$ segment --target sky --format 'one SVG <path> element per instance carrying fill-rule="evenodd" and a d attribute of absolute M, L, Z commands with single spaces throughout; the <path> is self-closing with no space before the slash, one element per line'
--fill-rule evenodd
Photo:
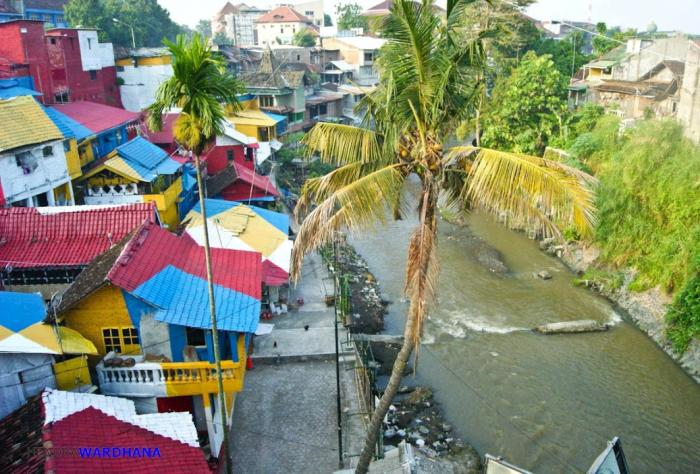
<path fill-rule="evenodd" d="M 586 21 L 591 16 L 593 23 L 604 21 L 610 26 L 633 27 L 644 31 L 650 22 L 654 21 L 660 31 L 676 30 L 700 35 L 700 0 L 538 0 L 539 1 L 527 9 L 527 14 L 539 19 L 552 19 Z M 174 21 L 194 27 L 200 19 L 209 19 L 225 4 L 225 0 L 157 0 L 161 5 L 169 10 Z M 380 0 L 325 0 L 325 11 L 333 16 L 336 3 L 348 3 L 355 2 L 366 8 L 376 4 Z M 274 0 L 269 2 L 264 0 L 248 0 L 254 5 L 264 7 L 280 3 L 296 3 L 295 0 Z M 234 0 L 234 4 L 245 0 Z M 437 2 L 444 5 L 445 0 Z M 589 4 L 591 7 L 589 16 Z"/>

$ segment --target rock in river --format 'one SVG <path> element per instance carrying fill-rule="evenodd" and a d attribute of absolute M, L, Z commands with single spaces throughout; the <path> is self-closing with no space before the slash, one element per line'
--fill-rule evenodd
<path fill-rule="evenodd" d="M 578 320 L 576 321 L 569 321 L 546 324 L 534 328 L 533 331 L 543 334 L 557 334 L 580 333 L 604 331 L 608 329 L 607 324 L 600 324 L 593 320 Z"/>

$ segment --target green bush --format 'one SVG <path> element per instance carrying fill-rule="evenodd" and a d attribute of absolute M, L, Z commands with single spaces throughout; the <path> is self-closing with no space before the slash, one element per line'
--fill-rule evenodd
<path fill-rule="evenodd" d="M 671 306 L 667 315 L 667 321 L 669 325 L 667 330 L 667 334 L 673 345 L 676 350 L 682 353 L 687 349 L 688 345 L 692 339 L 700 334 L 700 274 L 693 276 L 685 287 L 678 295 Z"/>

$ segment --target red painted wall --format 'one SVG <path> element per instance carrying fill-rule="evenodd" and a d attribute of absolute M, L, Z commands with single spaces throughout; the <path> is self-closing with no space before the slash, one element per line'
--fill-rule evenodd
<path fill-rule="evenodd" d="M 46 43 L 52 66 L 52 75 L 55 79 L 55 89 L 56 93 L 67 88 L 70 92 L 70 101 L 90 101 L 118 107 L 122 106 L 119 93 L 119 89 L 116 83 L 116 67 L 109 67 L 93 71 L 84 71 L 82 65 L 78 35 L 78 31 L 71 29 L 54 29 L 46 32 Z"/>
<path fill-rule="evenodd" d="M 49 62 L 47 50 L 44 41 L 44 31 L 43 22 L 22 20 L 3 23 L 0 23 L 0 56 L 12 62 L 29 64 L 29 73 L 33 78 L 36 89 L 44 95 L 43 100 L 53 99 L 49 68 Z"/>
<path fill-rule="evenodd" d="M 234 152 L 234 161 L 243 164 L 252 169 L 254 165 L 252 161 L 248 162 L 245 161 L 244 149 L 244 145 L 233 145 L 229 146 L 213 146 L 206 155 L 207 172 L 210 176 L 216 174 L 228 165 L 228 151 L 231 150 Z"/>
<path fill-rule="evenodd" d="M 188 396 L 179 396 L 175 397 L 165 397 L 156 399 L 158 411 L 159 413 L 176 412 L 191 412 L 194 416 L 192 397 Z"/>

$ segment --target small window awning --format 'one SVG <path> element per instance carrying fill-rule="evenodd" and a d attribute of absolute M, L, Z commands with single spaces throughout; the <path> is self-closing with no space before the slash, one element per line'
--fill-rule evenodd
<path fill-rule="evenodd" d="M 287 120 L 287 117 L 283 115 L 276 114 L 269 112 L 264 112 L 267 116 L 274 120 L 276 124 L 281 122 Z"/>

